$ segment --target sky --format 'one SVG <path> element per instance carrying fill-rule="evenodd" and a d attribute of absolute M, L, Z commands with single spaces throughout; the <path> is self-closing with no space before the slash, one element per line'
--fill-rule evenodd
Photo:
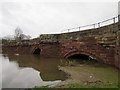
<path fill-rule="evenodd" d="M 29 35 L 33 38 L 37 37 L 41 34 L 63 33 L 61 32 L 67 29 L 76 27 L 81 26 L 88 25 L 86 24 L 91 24 L 106 20 L 107 19 L 112 18 L 118 15 L 118 1 L 116 0 L 109 0 L 105 2 L 104 1 L 104 0 L 99 2 L 91 1 L 93 2 L 83 1 L 78 1 L 74 2 L 70 0 L 65 2 L 63 0 L 58 2 L 54 1 L 50 2 L 40 2 L 36 1 L 34 2 L 30 0 L 23 1 L 23 0 L 17 2 L 17 0 L 16 1 L 12 0 L 11 1 L 5 0 L 4 2 L 0 2 L 0 37 L 3 37 L 7 35 L 14 35 L 14 30 L 18 27 L 20 27 L 24 34 Z"/>

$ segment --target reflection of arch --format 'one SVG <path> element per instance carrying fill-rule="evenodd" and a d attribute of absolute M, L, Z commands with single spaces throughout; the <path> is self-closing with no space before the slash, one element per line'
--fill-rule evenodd
<path fill-rule="evenodd" d="M 41 50 L 38 48 L 36 48 L 33 52 L 33 54 L 40 54 Z"/>
<path fill-rule="evenodd" d="M 64 57 L 64 58 L 68 59 L 73 56 L 76 55 L 81 55 L 85 56 L 83 55 L 87 56 L 91 57 L 91 58 L 96 60 L 97 61 L 102 62 L 102 61 L 98 56 L 97 58 L 96 54 L 94 54 L 87 52 L 82 51 L 78 51 L 74 50 L 76 51 L 71 51 L 65 54 Z"/>

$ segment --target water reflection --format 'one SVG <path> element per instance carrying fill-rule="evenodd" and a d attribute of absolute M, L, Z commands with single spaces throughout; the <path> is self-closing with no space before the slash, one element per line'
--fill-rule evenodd
<path fill-rule="evenodd" d="M 58 65 L 65 65 L 63 64 L 70 66 L 74 66 L 74 62 L 76 65 L 76 63 L 80 65 L 74 69 L 74 71 L 78 70 L 78 72 L 81 76 L 82 74 L 82 78 L 78 78 L 78 80 L 82 80 L 84 81 L 89 75 L 93 75 L 95 77 L 92 79 L 100 80 L 104 82 L 110 82 L 117 83 L 118 81 L 118 69 L 115 68 L 107 65 L 105 64 L 100 63 L 88 60 L 83 61 L 85 60 L 78 59 L 78 60 L 76 59 L 72 61 L 70 61 L 70 60 L 66 62 L 67 61 L 63 59 L 53 58 L 43 58 L 38 55 L 21 55 L 17 54 L 13 55 L 7 55 L 3 54 L 5 55 L 0 55 L 0 62 L 2 62 L 2 70 L 0 70 L 0 75 L 2 75 L 2 81 L 4 82 L 0 82 L 1 83 L 3 88 L 30 88 L 36 86 L 46 86 L 53 85 L 60 82 L 60 80 L 64 80 L 66 79 L 66 75 L 65 73 L 58 70 Z"/>
<path fill-rule="evenodd" d="M 25 88 L 27 87 L 31 88 L 29 87 L 40 86 L 44 86 L 54 84 L 58 82 L 61 82 L 59 81 L 54 81 L 57 80 L 64 80 L 66 75 L 62 72 L 58 70 L 57 66 L 60 64 L 60 60 L 58 59 L 54 59 L 50 58 L 48 59 L 38 57 L 40 56 L 34 55 L 36 56 L 32 55 L 3 55 L 2 57 L 1 55 L 2 65 L 2 75 L 3 75 L 2 79 L 3 83 L 2 81 L 2 87 L 5 88 L 12 88 L 10 87 L 15 88 L 13 87 L 22 88 L 20 87 Z"/>

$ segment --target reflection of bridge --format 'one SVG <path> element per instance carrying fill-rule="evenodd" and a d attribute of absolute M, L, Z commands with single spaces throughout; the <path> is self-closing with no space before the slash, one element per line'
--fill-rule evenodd
<path fill-rule="evenodd" d="M 41 77 L 43 81 L 48 81 L 61 80 L 65 80 L 66 76 L 67 75 L 63 72 L 60 72 L 58 69 L 58 65 L 62 64 L 61 63 L 61 62 L 59 59 L 53 58 L 48 58 L 50 59 L 46 58 L 41 58 L 37 55 L 18 55 L 20 56 L 12 55 L 6 55 L 9 59 L 10 61 L 14 61 L 18 63 L 19 67 L 23 68 L 24 67 L 32 68 L 40 72 L 40 77 Z M 64 62 L 65 64 L 65 61 L 62 61 L 63 64 Z"/>
<path fill-rule="evenodd" d="M 11 53 L 32 54 L 37 54 L 37 53 L 44 57 L 53 57 L 68 58 L 75 55 L 81 54 L 89 56 L 95 59 L 100 62 L 102 62 L 108 64 L 114 65 L 118 67 L 119 67 L 120 49 L 120 42 L 119 38 L 120 38 L 119 28 L 120 22 L 116 23 L 98 28 L 75 32 L 58 34 L 51 34 L 41 35 L 40 38 L 29 41 L 21 41 L 18 45 L 18 42 L 13 44 L 13 42 L 11 45 L 10 41 L 8 46 L 3 45 L 3 53 Z"/>

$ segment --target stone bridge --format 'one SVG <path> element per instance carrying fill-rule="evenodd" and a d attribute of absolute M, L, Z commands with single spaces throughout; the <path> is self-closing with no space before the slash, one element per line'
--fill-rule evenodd
<path fill-rule="evenodd" d="M 14 41 L 9 41 L 3 40 L 2 51 L 4 53 L 8 53 L 12 54 L 16 53 L 23 54 L 40 54 L 40 56 L 45 57 L 54 57 L 65 58 L 67 59 L 76 55 L 85 55 L 90 57 L 100 62 L 116 66 L 116 67 L 120 68 L 120 34 L 119 30 L 120 26 L 120 22 L 117 23 L 105 26 L 98 28 L 81 31 L 73 32 L 58 34 L 47 34 L 41 35 L 39 36 L 41 37 L 30 40 Z"/>

